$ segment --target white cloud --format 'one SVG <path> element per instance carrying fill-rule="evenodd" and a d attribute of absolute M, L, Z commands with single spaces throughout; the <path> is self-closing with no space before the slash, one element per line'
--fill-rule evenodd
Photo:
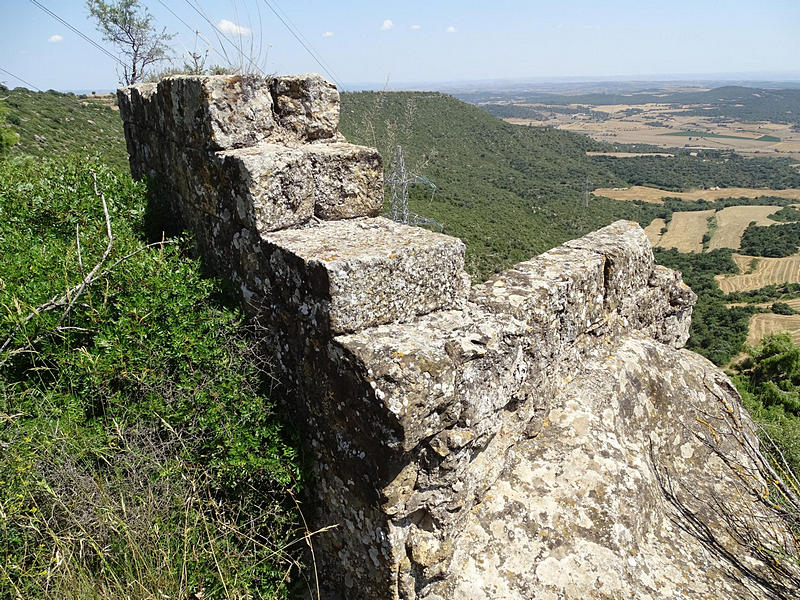
<path fill-rule="evenodd" d="M 322 34 L 322 37 L 332 37 L 334 36 L 334 32 L 330 31 L 327 31 Z"/>
<path fill-rule="evenodd" d="M 222 32 L 231 34 L 244 35 L 248 35 L 251 33 L 250 29 L 240 26 L 226 19 L 222 19 L 217 26 Z"/>
<path fill-rule="evenodd" d="M 394 26 L 394 22 L 393 24 L 392 20 L 387 19 L 386 21 L 385 19 L 381 27 L 381 30 L 384 31 L 392 29 Z"/>
<path fill-rule="evenodd" d="M 410 28 L 412 30 L 419 30 L 421 29 L 421 25 L 415 24 L 413 25 L 411 25 Z"/>
<path fill-rule="evenodd" d="M 48 42 L 52 43 L 56 43 L 60 42 L 64 39 L 61 35 L 55 34 L 48 38 Z"/>
<path fill-rule="evenodd" d="M 445 30 L 446 33 L 454 33 L 456 32 L 456 28 L 453 26 L 448 26 Z"/>

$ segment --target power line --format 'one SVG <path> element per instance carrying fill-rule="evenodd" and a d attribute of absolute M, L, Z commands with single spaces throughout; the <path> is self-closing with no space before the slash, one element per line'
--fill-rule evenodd
<path fill-rule="evenodd" d="M 216 33 L 228 42 L 232 47 L 238 51 L 241 56 L 245 59 L 260 73 L 265 76 L 266 75 L 259 66 L 255 63 L 251 57 L 247 55 L 216 26 L 204 13 L 194 1 L 186 0 L 187 4 L 196 12 L 214 29 Z"/>
<path fill-rule="evenodd" d="M 31 88 L 32 88 L 40 92 L 44 91 L 34 85 L 26 81 L 20 77 L 0 67 L 0 71 L 20 81 Z"/>
<path fill-rule="evenodd" d="M 91 44 L 96 48 L 124 67 L 127 66 L 120 59 L 105 48 L 84 34 L 52 11 L 36 0 L 30 0 L 32 3 L 67 27 L 82 38 Z"/>
<path fill-rule="evenodd" d="M 283 16 L 285 20 L 277 13 L 268 0 L 263 0 L 279 18 L 290 31 L 328 75 L 337 85 L 341 89 L 341 83 L 331 67 L 322 57 L 308 40 L 291 20 L 284 10 L 280 6 L 276 0 L 272 0 L 272 4 L 274 4 Z"/>
<path fill-rule="evenodd" d="M 183 24 L 186 28 L 194 33 L 207 44 L 212 51 L 219 57 L 226 61 L 229 61 L 228 57 L 218 51 L 210 41 L 200 34 L 199 30 L 191 26 L 182 18 L 177 14 L 162 0 L 158 0 L 161 5 Z"/>
<path fill-rule="evenodd" d="M 320 67 L 337 85 L 341 89 L 341 84 L 335 76 L 331 72 L 331 70 L 325 67 L 322 62 L 301 38 L 288 24 L 280 14 L 276 10 L 268 0 L 264 0 L 264 2 L 283 24 L 286 28 L 316 62 Z"/>

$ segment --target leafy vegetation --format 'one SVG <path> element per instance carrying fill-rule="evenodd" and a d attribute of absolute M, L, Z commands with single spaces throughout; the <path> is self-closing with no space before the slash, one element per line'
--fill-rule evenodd
<path fill-rule="evenodd" d="M 799 210 L 793 206 L 784 206 L 782 209 L 768 216 L 772 220 L 780 222 L 787 222 L 800 221 L 800 210 Z"/>
<path fill-rule="evenodd" d="M 188 239 L 149 247 L 143 241 L 145 187 L 98 162 L 77 158 L 56 160 L 11 159 L 0 164 L 0 251 L 3 264 L 0 297 L 0 598 L 269 598 L 286 596 L 296 578 L 297 557 L 302 547 L 294 501 L 284 490 L 299 487 L 301 480 L 296 452 L 273 414 L 273 405 L 254 339 L 241 330 L 242 314 L 220 295 L 218 282 L 202 276 L 199 263 L 187 256 Z M 93 172 L 100 192 L 107 201 L 108 220 L 94 187 Z M 95 272 L 95 281 L 81 290 Z"/>
<path fill-rule="evenodd" d="M 743 398 L 744 404 L 753 417 L 762 424 L 767 448 L 776 450 L 774 457 L 776 464 L 783 466 L 783 458 L 793 473 L 800 473 L 800 346 L 794 344 L 789 333 L 767 335 L 757 347 L 748 349 L 749 357 L 739 368 L 739 373 L 732 378 Z"/>
<path fill-rule="evenodd" d="M 115 106 L 96 97 L 82 97 L 53 91 L 35 92 L 22 88 L 8 89 L 0 86 L 0 93 L 9 109 L 7 119 L 19 134 L 19 142 L 12 150 L 12 155 L 30 155 L 40 157 L 66 156 L 75 153 L 102 157 L 104 163 L 128 171 L 128 162 L 121 120 Z"/>
<path fill-rule="evenodd" d="M 752 256 L 775 257 L 783 257 L 795 254 L 800 246 L 800 223 L 794 222 L 779 225 L 761 226 L 751 223 L 743 234 L 741 242 L 741 252 Z"/>
<path fill-rule="evenodd" d="M 791 159 L 761 158 L 747 158 L 731 153 L 717 158 L 702 158 L 684 154 L 679 154 L 673 157 L 648 156 L 628 158 L 597 156 L 591 157 L 594 162 L 603 166 L 630 185 L 644 185 L 675 191 L 686 191 L 694 188 L 729 187 L 742 187 L 783 189 L 800 187 L 800 173 L 793 167 Z"/>
<path fill-rule="evenodd" d="M 7 118 L 7 108 L 0 102 L 0 157 L 4 156 L 9 150 L 13 146 L 18 142 L 18 134 L 16 134 L 6 122 Z"/>
<path fill-rule="evenodd" d="M 727 304 L 732 300 L 722 292 L 714 279 L 714 275 L 724 273 L 738 273 L 738 268 L 732 258 L 733 251 L 729 249 L 718 249 L 705 253 L 681 253 L 674 249 L 658 249 L 654 250 L 657 263 L 682 272 L 685 281 L 698 296 L 693 315 L 688 348 L 708 358 L 717 365 L 725 365 L 740 352 L 747 338 L 750 317 L 757 310 L 752 307 L 746 306 L 728 308 Z"/>

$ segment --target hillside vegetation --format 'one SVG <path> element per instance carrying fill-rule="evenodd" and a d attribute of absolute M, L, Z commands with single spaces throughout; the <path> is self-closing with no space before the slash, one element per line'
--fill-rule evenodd
<path fill-rule="evenodd" d="M 19 141 L 12 151 L 15 155 L 25 155 L 41 157 L 63 156 L 76 153 L 102 157 L 104 163 L 124 170 L 129 169 L 120 113 L 107 103 L 100 102 L 89 97 L 85 98 L 54 91 L 36 92 L 22 88 L 8 89 L 0 85 L 0 96 L 8 109 L 7 121 L 19 135 Z"/>
<path fill-rule="evenodd" d="M 3 265 L 0 281 L 0 598 L 263 598 L 284 596 L 296 576 L 300 519 L 286 488 L 298 489 L 300 471 L 293 447 L 273 413 L 273 403 L 254 339 L 247 335 L 237 303 L 224 300 L 221 283 L 203 276 L 199 263 L 188 255 L 191 240 L 172 240 L 148 248 L 144 240 L 145 184 L 134 184 L 128 174 L 85 158 L 38 159 L 29 158 L 0 161 L 0 255 Z"/>
<path fill-rule="evenodd" d="M 301 517 L 288 490 L 300 489 L 303 475 L 289 428 L 272 415 L 281 390 L 270 390 L 269 370 L 235 303 L 223 295 L 224 283 L 205 277 L 187 238 L 146 247 L 146 188 L 130 180 L 118 112 L 67 94 L 6 90 L 9 123 L 20 133 L 20 143 L 0 166 L 0 403 L 0 598 L 281 598 L 303 589 Z M 734 182 L 736 157 L 692 157 L 670 162 L 617 162 L 586 157 L 586 150 L 604 150 L 605 145 L 569 132 L 510 125 L 446 95 L 421 93 L 343 93 L 341 129 L 351 141 L 378 146 L 388 161 L 396 144 L 403 145 L 409 166 L 438 186 L 435 194 L 419 185 L 411 196 L 412 210 L 437 221 L 467 243 L 469 269 L 475 280 L 623 217 L 645 225 L 695 204 L 673 199 L 661 205 L 593 198 L 584 206 L 586 179 L 594 186 L 625 186 L 632 178 L 652 186 L 664 180 L 678 190 L 709 177 Z M 749 317 L 767 301 L 778 311 L 799 291 L 790 285 L 725 295 L 712 276 L 738 270 L 729 249 L 691 255 L 657 250 L 657 261 L 682 270 L 687 282 L 700 294 L 689 346 L 723 365 L 743 347 Z M 797 349 L 783 338 L 753 350 L 738 379 L 749 408 L 768 428 L 793 467 L 800 465 Z M 745 173 L 751 185 L 766 186 L 788 177 L 785 163 L 764 161 Z M 85 288 L 80 287 L 98 263 L 97 280 Z M 106 256 L 109 222 L 114 240 Z M 108 222 L 100 195 L 108 201 Z M 729 309 L 729 301 L 748 305 Z"/>

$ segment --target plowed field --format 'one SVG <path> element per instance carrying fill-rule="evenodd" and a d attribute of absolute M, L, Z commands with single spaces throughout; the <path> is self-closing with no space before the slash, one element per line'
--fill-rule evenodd
<path fill-rule="evenodd" d="M 714 210 L 674 212 L 668 230 L 658 241 L 657 246 L 664 248 L 674 248 L 683 253 L 699 252 L 703 251 L 702 239 L 708 228 L 708 218 L 715 214 Z"/>
<path fill-rule="evenodd" d="M 800 254 L 782 258 L 759 258 L 756 267 L 752 273 L 727 276 L 718 275 L 714 277 L 718 282 L 721 290 L 726 293 L 738 291 L 756 290 L 771 284 L 778 284 L 786 282 L 795 283 L 800 283 Z M 754 258 L 733 254 L 737 264 L 745 264 L 745 260 L 750 260 Z"/>
<path fill-rule="evenodd" d="M 787 331 L 791 334 L 795 343 L 800 343 L 800 315 L 779 315 L 768 313 L 760 313 L 752 316 L 750 322 L 748 338 L 748 343 L 752 345 L 757 345 L 764 335 L 776 332 Z"/>

